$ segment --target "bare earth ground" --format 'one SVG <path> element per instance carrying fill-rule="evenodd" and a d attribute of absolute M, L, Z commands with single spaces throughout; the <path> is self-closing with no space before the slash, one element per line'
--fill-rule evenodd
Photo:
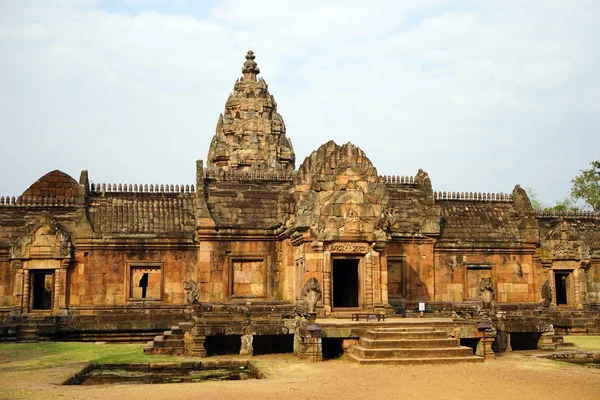
<path fill-rule="evenodd" d="M 105 400 L 138 399 L 311 399 L 540 399 L 548 400 L 555 399 L 600 399 L 600 369 L 572 365 L 526 356 L 526 352 L 515 352 L 484 363 L 470 364 L 403 366 L 363 366 L 343 360 L 334 360 L 316 363 L 300 360 L 291 355 L 275 355 L 252 357 L 268 378 L 262 380 L 146 385 L 64 386 L 58 385 L 81 368 L 81 364 L 33 371 L 27 374 L 12 372 L 8 370 L 0 372 L 0 399 L 100 399 Z"/>

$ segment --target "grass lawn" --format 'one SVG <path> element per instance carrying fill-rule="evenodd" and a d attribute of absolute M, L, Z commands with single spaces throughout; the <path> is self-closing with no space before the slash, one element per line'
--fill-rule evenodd
<path fill-rule="evenodd" d="M 143 344 L 105 344 L 62 342 L 46 342 L 44 343 L 21 344 L 11 343 L 0 344 L 0 372 L 33 370 L 66 366 L 70 364 L 89 363 L 145 363 L 167 361 L 177 361 L 185 358 L 171 356 L 147 355 L 142 352 Z"/>
<path fill-rule="evenodd" d="M 569 343 L 573 343 L 578 349 L 593 350 L 600 350 L 600 336 L 564 336 L 564 341 Z"/>

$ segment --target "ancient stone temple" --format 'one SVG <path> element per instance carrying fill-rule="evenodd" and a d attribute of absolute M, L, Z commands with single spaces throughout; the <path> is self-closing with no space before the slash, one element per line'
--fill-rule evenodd
<path fill-rule="evenodd" d="M 411 176 L 380 176 L 366 154 L 352 143 L 339 145 L 331 141 L 321 145 L 296 168 L 294 150 L 274 98 L 262 78 L 253 51 L 249 51 L 210 143 L 206 164 L 196 161 L 196 182 L 184 184 L 91 184 L 86 171 L 82 171 L 78 181 L 60 171 L 48 172 L 19 196 L 0 197 L 0 330 L 2 340 L 149 340 L 170 328 L 149 347 L 201 356 L 234 346 L 245 354 L 280 346 L 304 357 L 320 358 L 328 341 L 339 339 L 348 348 L 356 340 L 373 341 L 381 332 L 363 332 L 354 325 L 335 325 L 341 320 L 423 316 L 446 330 L 453 340 L 480 341 L 489 353 L 520 345 L 520 338 L 533 337 L 539 347 L 551 347 L 557 333 L 600 334 L 600 217 L 592 213 L 557 215 L 535 213 L 524 190 L 517 185 L 510 194 L 435 192 L 428 174 L 422 170 Z M 364 357 L 371 357 L 363 344 L 355 346 Z"/>

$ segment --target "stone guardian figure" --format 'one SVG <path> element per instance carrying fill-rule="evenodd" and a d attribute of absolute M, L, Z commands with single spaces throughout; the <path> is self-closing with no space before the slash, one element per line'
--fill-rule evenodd
<path fill-rule="evenodd" d="M 550 306 L 552 299 L 552 293 L 549 280 L 546 280 L 543 284 L 541 288 L 541 296 L 543 300 L 542 302 L 542 306 L 546 308 Z"/>
<path fill-rule="evenodd" d="M 186 293 L 186 302 L 188 305 L 192 305 L 196 304 L 200 302 L 200 290 L 196 282 L 190 278 L 184 281 L 184 289 Z"/>
<path fill-rule="evenodd" d="M 478 286 L 477 293 L 478 296 L 483 302 L 484 307 L 490 307 L 491 303 L 495 296 L 495 292 L 494 290 L 492 281 L 490 277 L 485 277 L 481 279 L 481 280 Z"/>
<path fill-rule="evenodd" d="M 253 354 L 253 336 L 249 327 L 247 327 L 244 331 L 244 335 L 241 336 L 241 342 L 240 353 L 238 353 L 242 356 L 252 356 Z"/>
<path fill-rule="evenodd" d="M 322 298 L 322 290 L 318 281 L 315 277 L 312 277 L 306 281 L 302 289 L 301 294 L 302 299 L 306 301 L 309 313 L 315 313 L 317 304 Z"/>

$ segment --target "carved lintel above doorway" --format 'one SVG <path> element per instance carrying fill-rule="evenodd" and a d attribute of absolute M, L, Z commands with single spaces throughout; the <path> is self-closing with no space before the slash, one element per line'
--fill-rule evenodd
<path fill-rule="evenodd" d="M 332 253 L 343 254 L 365 254 L 370 252 L 370 245 L 366 243 L 352 242 L 338 242 L 336 243 L 332 243 L 327 246 L 327 250 Z"/>

